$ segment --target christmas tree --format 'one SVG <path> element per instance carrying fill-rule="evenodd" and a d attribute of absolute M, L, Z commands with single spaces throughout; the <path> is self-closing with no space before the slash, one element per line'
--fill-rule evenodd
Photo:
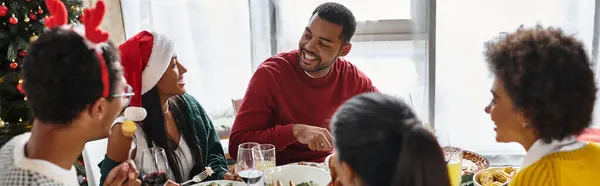
<path fill-rule="evenodd" d="M 26 99 L 20 90 L 19 82 L 21 66 L 23 58 L 27 53 L 28 44 L 36 39 L 43 32 L 44 28 L 43 20 L 48 14 L 44 0 L 0 0 L 2 3 L 0 6 L 0 147 L 7 142 L 13 137 L 28 131 L 31 127 L 31 114 L 27 106 Z M 71 23 L 78 23 L 79 16 L 82 12 L 83 0 L 62 0 L 69 11 L 69 19 Z"/>
<path fill-rule="evenodd" d="M 0 8 L 0 147 L 9 141 L 12 137 L 30 131 L 32 122 L 31 114 L 27 106 L 26 98 L 20 90 L 20 71 L 23 58 L 27 53 L 27 49 L 30 42 L 35 41 L 45 28 L 43 20 L 48 14 L 47 8 L 44 0 L 0 0 L 1 3 Z M 79 23 L 78 19 L 82 12 L 83 0 L 62 0 L 68 10 L 69 19 L 71 23 Z M 82 185 L 86 185 L 85 172 L 82 161 L 78 161 L 75 165 Z"/>

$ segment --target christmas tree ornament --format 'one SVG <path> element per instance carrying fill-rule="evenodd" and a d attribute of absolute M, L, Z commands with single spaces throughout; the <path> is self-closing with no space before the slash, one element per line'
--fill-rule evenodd
<path fill-rule="evenodd" d="M 19 52 L 19 56 L 22 57 L 26 56 L 27 52 L 26 50 L 22 50 Z"/>
<path fill-rule="evenodd" d="M 25 101 L 27 101 L 27 97 L 25 95 L 24 100 Z"/>
<path fill-rule="evenodd" d="M 26 15 L 24 19 L 23 18 L 24 22 L 28 23 L 30 20 Z"/>
<path fill-rule="evenodd" d="M 39 5 L 38 8 L 37 13 L 39 14 L 43 14 L 43 11 Z"/>
<path fill-rule="evenodd" d="M 9 19 L 9 23 L 14 25 L 15 24 L 19 23 L 18 22 L 18 19 L 16 18 L 14 14 L 13 14 L 11 18 Z"/>
<path fill-rule="evenodd" d="M 17 89 L 21 94 L 24 94 L 23 87 L 22 83 L 23 85 L 23 80 L 19 80 L 18 82 Z"/>
<path fill-rule="evenodd" d="M 3 128 L 5 126 L 5 122 L 0 118 L 0 128 Z"/>
<path fill-rule="evenodd" d="M 15 69 L 19 66 L 18 65 L 17 63 L 13 61 L 13 62 L 10 63 L 9 66 L 11 69 Z"/>
<path fill-rule="evenodd" d="M 8 11 L 8 7 L 6 6 L 5 5 L 4 1 L 0 7 L 0 16 L 2 16 L 2 17 L 7 15 Z"/>
<path fill-rule="evenodd" d="M 33 35 L 29 38 L 29 42 L 33 42 L 37 40 L 39 36 L 38 36 L 34 34 L 35 35 Z"/>
<path fill-rule="evenodd" d="M 1 78 L 0 76 L 0 84 L 3 83 L 4 83 L 4 79 L 6 79 L 2 76 Z"/>
<path fill-rule="evenodd" d="M 35 21 L 37 18 L 37 17 L 32 11 L 31 13 L 31 9 L 29 14 L 30 15 L 28 15 L 30 19 Z"/>

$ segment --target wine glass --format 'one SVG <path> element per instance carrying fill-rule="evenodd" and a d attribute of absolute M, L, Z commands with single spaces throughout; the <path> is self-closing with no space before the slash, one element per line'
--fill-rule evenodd
<path fill-rule="evenodd" d="M 263 172 L 257 169 L 256 168 L 256 162 L 262 162 L 263 160 L 261 151 L 256 152 L 252 149 L 255 147 L 261 146 L 257 143 L 249 142 L 238 145 L 238 149 L 237 162 L 236 161 L 235 169 L 238 174 L 242 180 L 248 185 L 253 185 L 260 181 L 262 177 Z"/>
<path fill-rule="evenodd" d="M 263 161 L 257 161 L 255 165 L 257 170 L 263 171 L 265 170 L 276 166 L 276 153 L 275 146 L 271 144 L 261 144 L 253 147 L 253 150 L 256 157 L 257 155 L 259 159 L 261 156 Z"/>
<path fill-rule="evenodd" d="M 154 147 L 143 150 L 141 156 L 142 160 L 140 170 L 143 175 L 143 185 L 154 186 L 162 186 L 166 185 L 166 184 L 169 179 L 169 170 L 168 161 L 164 149 L 159 147 Z"/>

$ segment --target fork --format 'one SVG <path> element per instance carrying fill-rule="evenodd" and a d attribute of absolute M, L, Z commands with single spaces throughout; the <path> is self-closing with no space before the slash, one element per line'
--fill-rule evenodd
<path fill-rule="evenodd" d="M 212 175 L 214 172 L 211 167 L 205 167 L 205 170 L 199 174 L 195 176 L 190 180 L 187 181 L 181 184 L 181 185 L 185 185 L 190 183 L 193 182 L 199 183 L 200 182 Z"/>

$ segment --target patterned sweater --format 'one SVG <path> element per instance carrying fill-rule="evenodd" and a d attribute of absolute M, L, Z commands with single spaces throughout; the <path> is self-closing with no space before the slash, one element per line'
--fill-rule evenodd
<path fill-rule="evenodd" d="M 0 150 L 0 185 L 25 185 L 48 186 L 79 185 L 76 172 L 73 166 L 70 170 L 66 170 L 48 161 L 36 159 L 30 159 L 25 156 L 25 146 L 31 135 L 31 133 L 26 133 L 15 137 L 3 146 Z"/>

